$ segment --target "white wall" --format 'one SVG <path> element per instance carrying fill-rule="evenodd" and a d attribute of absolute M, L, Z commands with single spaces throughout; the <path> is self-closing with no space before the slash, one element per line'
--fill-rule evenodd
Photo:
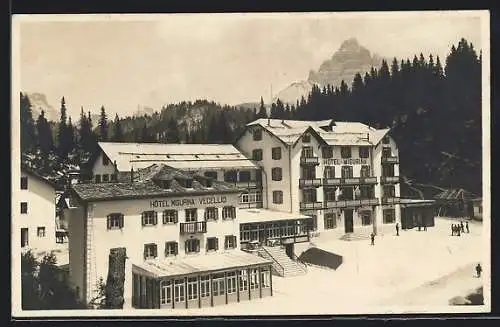
<path fill-rule="evenodd" d="M 19 203 L 17 207 L 18 212 L 21 213 L 21 202 L 27 202 L 28 209 L 26 214 L 18 214 L 19 219 L 18 224 L 19 228 L 18 233 L 21 234 L 21 228 L 28 228 L 28 247 L 37 251 L 47 251 L 55 248 L 56 244 L 55 234 L 56 224 L 56 211 L 55 207 L 56 195 L 55 189 L 50 185 L 31 175 L 21 171 L 21 177 L 28 177 L 28 189 L 22 190 L 19 183 L 16 185 L 19 192 Z M 37 227 L 45 227 L 45 236 L 40 238 L 37 234 Z"/>
<path fill-rule="evenodd" d="M 115 169 L 113 164 L 112 162 L 108 160 L 107 165 L 103 165 L 103 158 L 104 154 L 102 150 L 101 149 L 98 157 L 94 163 L 93 169 L 92 170 L 93 174 L 92 179 L 93 177 L 93 181 L 95 181 L 95 175 L 99 174 L 100 176 L 101 174 L 101 182 L 102 180 L 102 175 L 104 174 L 108 174 L 110 179 L 111 178 L 111 174 L 115 174 Z"/>
<path fill-rule="evenodd" d="M 158 260 L 175 260 L 186 256 L 184 242 L 192 235 L 180 235 L 180 223 L 185 223 L 185 216 L 184 209 L 189 207 L 178 207 L 178 223 L 163 225 L 162 218 L 162 212 L 167 208 L 151 207 L 151 200 L 164 200 L 162 199 L 137 199 L 135 200 L 106 201 L 89 204 L 87 239 L 87 256 L 92 259 L 87 264 L 87 271 L 90 275 L 91 285 L 87 285 L 89 296 L 94 293 L 96 281 L 101 277 L 106 279 L 108 272 L 108 257 L 111 248 L 126 247 L 128 257 L 132 263 L 140 263 L 144 261 L 143 255 L 144 244 L 151 243 L 157 244 Z M 239 223 L 237 218 L 233 220 L 222 220 L 222 207 L 229 204 L 238 208 L 239 198 L 237 194 L 226 194 L 227 202 L 223 204 L 217 204 L 219 217 L 217 221 L 207 221 L 207 232 L 193 235 L 200 240 L 200 253 L 186 255 L 193 256 L 212 255 L 205 251 L 206 239 L 210 237 L 219 237 L 219 253 L 224 251 L 224 240 L 226 235 L 235 235 L 237 240 L 237 248 L 239 248 Z M 107 230 L 107 215 L 111 213 L 122 213 L 124 217 L 124 227 L 121 229 Z M 141 213 L 150 210 L 158 211 L 158 224 L 154 226 L 142 226 Z M 164 252 L 165 248 L 165 242 L 174 241 L 178 242 L 178 251 L 179 255 L 175 258 L 165 258 Z M 213 205 L 198 205 L 198 221 L 204 221 L 204 207 Z M 196 201 L 209 196 L 184 196 Z M 130 275 L 126 277 L 125 285 L 131 285 Z M 125 294 L 131 295 L 130 290 L 126 289 Z M 126 301 L 131 301 L 130 297 Z"/>

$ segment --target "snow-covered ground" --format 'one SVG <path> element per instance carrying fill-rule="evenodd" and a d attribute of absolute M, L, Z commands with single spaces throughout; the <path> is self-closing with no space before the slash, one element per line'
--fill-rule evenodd
<path fill-rule="evenodd" d="M 474 266 L 484 258 L 483 224 L 476 222 L 469 222 L 471 232 L 456 236 L 451 236 L 451 221 L 443 218 L 436 218 L 436 226 L 424 231 L 412 230 L 400 232 L 400 236 L 388 235 L 376 239 L 375 246 L 371 246 L 369 240 L 350 241 L 329 240 L 327 234 L 314 239 L 314 244 L 320 248 L 343 256 L 344 263 L 336 270 L 331 270 L 310 266 L 306 275 L 284 278 L 273 276 L 273 296 L 257 300 L 220 306 L 212 308 L 173 310 L 151 310 L 163 315 L 215 315 L 342 314 L 414 312 L 452 312 L 456 310 L 473 310 L 470 306 L 460 308 L 448 306 L 448 299 L 458 295 L 463 296 L 468 291 L 482 285 L 485 280 L 475 277 Z M 296 248 L 297 255 L 311 245 L 304 244 Z"/>

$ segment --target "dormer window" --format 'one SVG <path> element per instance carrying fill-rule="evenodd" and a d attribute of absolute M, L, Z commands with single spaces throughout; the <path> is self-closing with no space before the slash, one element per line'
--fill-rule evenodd
<path fill-rule="evenodd" d="M 191 179 L 186 179 L 184 183 L 184 187 L 187 188 L 193 188 L 193 180 Z"/>
<path fill-rule="evenodd" d="M 208 189 L 209 188 L 213 187 L 213 180 L 209 178 L 208 177 L 205 181 L 205 185 Z"/>
<path fill-rule="evenodd" d="M 390 144 L 390 141 L 388 136 L 387 135 L 383 137 L 382 142 L 384 144 Z"/>
<path fill-rule="evenodd" d="M 109 164 L 109 160 L 107 156 L 103 154 L 102 160 L 102 164 L 105 166 L 107 166 Z"/>
<path fill-rule="evenodd" d="M 160 188 L 165 189 L 170 189 L 171 187 L 172 181 L 170 180 L 164 179 L 166 180 L 161 179 L 163 180 L 157 180 L 156 183 Z"/>

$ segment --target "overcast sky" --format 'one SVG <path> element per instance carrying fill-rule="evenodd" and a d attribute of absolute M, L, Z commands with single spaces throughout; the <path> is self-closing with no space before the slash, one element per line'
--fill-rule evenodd
<path fill-rule="evenodd" d="M 204 98 L 222 103 L 233 104 L 259 101 L 260 95 L 269 100 L 271 83 L 274 94 L 295 81 L 306 80 L 310 69 L 317 70 L 320 64 L 331 56 L 344 40 L 353 37 L 371 51 L 385 57 L 407 58 L 419 53 L 439 55 L 444 60 L 451 46 L 464 37 L 473 43 L 476 49 L 481 48 L 481 28 L 479 18 L 448 13 L 387 13 L 359 14 L 204 14 L 147 16 L 127 20 L 122 16 L 117 20 L 111 19 L 109 15 L 90 21 L 75 16 L 58 21 L 23 21 L 20 30 L 20 75 L 21 91 L 45 93 L 50 104 L 58 109 L 61 96 L 65 96 L 70 115 L 76 118 L 81 106 L 97 113 L 99 106 L 104 105 L 109 114 L 129 115 L 140 105 L 158 108 L 167 103 Z"/>

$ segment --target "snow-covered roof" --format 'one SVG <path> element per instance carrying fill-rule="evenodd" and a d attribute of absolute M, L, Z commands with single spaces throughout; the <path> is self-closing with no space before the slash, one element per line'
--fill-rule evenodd
<path fill-rule="evenodd" d="M 204 168 L 242 168 L 257 169 L 258 167 L 253 161 L 248 158 L 232 145 L 228 144 L 171 144 L 149 143 L 128 143 L 98 142 L 99 146 L 112 163 L 116 163 L 118 171 L 129 171 L 133 168 L 135 170 L 148 167 L 154 164 L 164 164 L 174 168 L 188 170 Z"/>
<path fill-rule="evenodd" d="M 378 144 L 390 129 L 376 129 L 359 122 L 337 122 L 332 120 L 310 121 L 287 120 L 273 119 L 259 119 L 247 124 L 247 126 L 260 125 L 278 138 L 283 142 L 287 144 L 293 144 L 303 135 L 306 130 L 311 129 L 315 131 L 323 140 L 327 145 L 357 145 L 370 146 Z"/>

